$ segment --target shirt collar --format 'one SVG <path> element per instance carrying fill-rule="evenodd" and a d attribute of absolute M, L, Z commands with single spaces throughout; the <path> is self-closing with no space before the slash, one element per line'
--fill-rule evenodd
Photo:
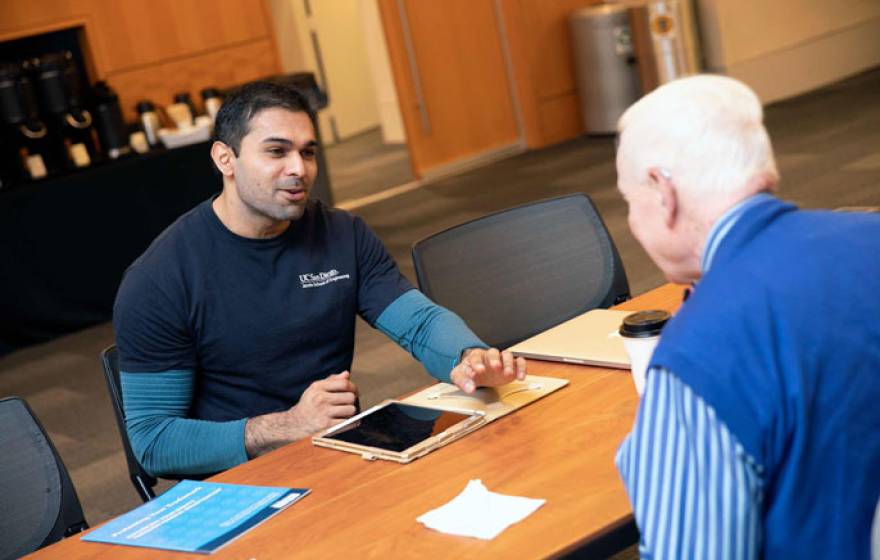
<path fill-rule="evenodd" d="M 709 270 L 719 247 L 723 240 L 742 215 L 751 208 L 762 202 L 774 197 L 768 193 L 760 193 L 745 199 L 725 212 L 715 223 L 710 230 L 708 235 L 701 262 L 702 275 L 705 275 Z"/>

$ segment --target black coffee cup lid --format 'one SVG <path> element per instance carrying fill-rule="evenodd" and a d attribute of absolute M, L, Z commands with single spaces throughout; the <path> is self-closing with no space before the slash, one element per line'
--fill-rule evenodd
<path fill-rule="evenodd" d="M 638 312 L 628 315 L 624 318 L 619 331 L 620 335 L 630 338 L 645 338 L 659 335 L 663 327 L 670 318 L 670 314 L 666 311 L 662 310 L 649 310 Z"/>
<path fill-rule="evenodd" d="M 136 108 L 137 112 L 140 113 L 155 111 L 155 105 L 151 101 L 147 100 L 142 100 L 137 103 Z"/>

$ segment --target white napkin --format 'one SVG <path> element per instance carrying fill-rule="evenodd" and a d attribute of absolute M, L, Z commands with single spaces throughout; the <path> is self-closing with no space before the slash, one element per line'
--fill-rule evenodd
<path fill-rule="evenodd" d="M 489 491 L 478 478 L 470 481 L 462 492 L 445 505 L 424 514 L 417 519 L 427 527 L 445 533 L 473 537 L 489 540 L 494 538 L 511 525 L 524 519 L 544 504 L 546 500 L 503 495 Z"/>

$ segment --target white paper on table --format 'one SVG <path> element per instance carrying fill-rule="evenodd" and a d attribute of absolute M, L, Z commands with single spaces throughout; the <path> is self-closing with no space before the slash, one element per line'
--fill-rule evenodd
<path fill-rule="evenodd" d="M 504 495 L 488 491 L 480 479 L 470 481 L 462 492 L 446 504 L 422 515 L 417 520 L 429 528 L 445 533 L 478 538 L 489 540 L 494 538 L 508 527 L 524 519 L 544 504 L 546 500 Z"/>

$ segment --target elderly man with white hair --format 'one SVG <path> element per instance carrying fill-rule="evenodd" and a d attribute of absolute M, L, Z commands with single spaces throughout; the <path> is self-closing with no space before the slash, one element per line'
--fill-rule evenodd
<path fill-rule="evenodd" d="M 760 102 L 751 89 L 731 78 L 704 75 L 682 79 L 662 86 L 633 105 L 619 120 L 618 188 L 628 203 L 630 230 L 670 281 L 694 285 L 693 293 L 665 328 L 650 364 L 646 388 L 633 430 L 620 447 L 617 460 L 641 534 L 640 553 L 650 558 L 868 558 L 871 528 L 880 486 L 880 215 L 802 210 L 771 195 L 779 180 Z"/>

